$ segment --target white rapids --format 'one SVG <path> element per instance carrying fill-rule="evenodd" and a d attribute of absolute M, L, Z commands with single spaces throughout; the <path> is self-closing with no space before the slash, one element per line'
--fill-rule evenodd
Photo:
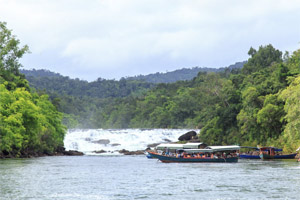
<path fill-rule="evenodd" d="M 117 151 L 124 149 L 131 151 L 141 150 L 145 150 L 149 144 L 158 143 L 169 142 L 169 141 L 173 142 L 178 141 L 178 137 L 187 132 L 192 130 L 190 129 L 73 129 L 68 131 L 64 140 L 64 145 L 67 150 L 75 150 L 80 151 L 88 155 L 92 155 L 96 154 L 95 151 L 103 150 L 107 152 L 106 154 L 118 154 Z M 198 133 L 200 130 L 194 130 Z"/>

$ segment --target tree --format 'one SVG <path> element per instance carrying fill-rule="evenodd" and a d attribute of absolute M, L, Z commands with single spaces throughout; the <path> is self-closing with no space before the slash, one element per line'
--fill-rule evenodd
<path fill-rule="evenodd" d="M 248 53 L 251 57 L 245 65 L 243 66 L 242 71 L 245 74 L 250 74 L 264 68 L 271 66 L 272 63 L 278 62 L 282 62 L 282 52 L 278 50 L 277 50 L 270 44 L 266 46 L 260 46 L 258 51 L 257 51 L 251 47 Z"/>
<path fill-rule="evenodd" d="M 285 100 L 285 104 L 284 108 L 287 114 L 286 113 L 285 119 L 287 122 L 286 126 L 284 130 L 284 137 L 286 141 L 289 145 L 290 147 L 291 145 L 290 150 L 294 150 L 300 143 L 300 118 L 299 120 L 300 112 L 300 100 L 299 102 L 300 94 L 300 77 L 297 77 L 292 83 L 289 87 L 282 92 L 280 97 L 284 100 Z"/>
<path fill-rule="evenodd" d="M 58 112 L 53 104 L 49 101 L 49 97 L 46 95 L 39 95 L 36 93 L 31 92 L 27 81 L 19 71 L 20 64 L 19 60 L 28 50 L 27 46 L 20 48 L 18 46 L 20 41 L 11 35 L 11 31 L 6 28 L 6 24 L 0 22 L 0 106 L 0 155 L 8 155 L 17 157 L 47 153 L 52 153 L 63 146 L 63 140 L 65 133 L 65 128 L 62 124 L 62 114 Z"/>
<path fill-rule="evenodd" d="M 11 30 L 7 29 L 6 27 L 6 23 L 2 22 L 0 22 L 0 83 L 5 83 L 3 82 L 8 81 L 6 85 L 7 89 L 12 90 L 16 88 L 17 87 L 26 87 L 28 90 L 29 88 L 28 84 L 24 76 L 19 72 L 19 68 L 21 67 L 19 60 L 25 53 L 29 52 L 29 49 L 27 45 L 24 46 L 20 48 L 19 46 L 20 42 L 14 35 L 13 37 Z"/>

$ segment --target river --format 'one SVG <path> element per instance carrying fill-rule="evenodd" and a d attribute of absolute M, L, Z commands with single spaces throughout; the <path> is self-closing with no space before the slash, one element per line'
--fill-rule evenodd
<path fill-rule="evenodd" d="M 20 199 L 33 200 L 101 200 L 154 199 L 164 199 L 168 200 L 181 199 L 213 199 L 225 200 L 234 199 L 299 199 L 300 177 L 299 179 L 300 164 L 294 161 L 273 161 L 251 160 L 241 160 L 237 163 L 162 163 L 154 159 L 148 159 L 144 156 L 127 156 L 108 154 L 100 156 L 88 154 L 84 156 L 69 157 L 65 156 L 57 157 L 45 157 L 29 159 L 8 159 L 0 160 L 0 200 L 16 200 Z"/>

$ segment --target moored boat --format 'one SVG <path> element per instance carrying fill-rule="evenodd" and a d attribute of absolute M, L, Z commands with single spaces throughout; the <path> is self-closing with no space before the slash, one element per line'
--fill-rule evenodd
<path fill-rule="evenodd" d="M 298 153 L 288 154 L 281 154 L 277 153 L 282 151 L 282 149 L 279 149 L 274 147 L 262 147 L 264 148 L 260 148 L 260 158 L 265 160 L 272 159 L 294 159 L 297 154 Z"/>
<path fill-rule="evenodd" d="M 241 155 L 240 153 L 239 158 L 244 159 L 260 159 L 260 156 L 258 155 L 242 154 Z"/>
<path fill-rule="evenodd" d="M 156 153 L 158 152 L 148 151 L 148 152 L 153 158 L 157 158 L 158 159 L 162 162 L 167 163 L 177 162 L 178 163 L 204 163 L 208 162 L 227 163 L 225 162 L 231 163 L 238 162 L 237 150 L 238 151 L 239 150 L 239 146 L 210 146 L 204 149 L 186 149 L 178 150 L 179 153 L 174 154 Z"/>
<path fill-rule="evenodd" d="M 244 159 L 260 159 L 259 152 L 259 148 L 255 147 L 241 146 L 241 149 L 246 149 L 249 151 L 245 152 L 240 152 L 239 158 Z"/>

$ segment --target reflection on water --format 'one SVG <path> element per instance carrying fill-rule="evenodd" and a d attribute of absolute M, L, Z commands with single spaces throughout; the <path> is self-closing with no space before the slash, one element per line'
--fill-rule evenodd
<path fill-rule="evenodd" d="M 237 163 L 181 163 L 165 164 L 153 159 L 148 159 L 144 156 L 121 156 L 117 157 L 107 156 L 83 156 L 81 157 L 47 157 L 31 159 L 16 159 L 0 160 L 0 195 L 1 199 L 30 199 L 30 200 L 41 199 L 69 200 L 108 199 L 198 199 L 202 198 L 207 199 L 297 199 L 299 195 L 300 180 L 299 176 L 300 164 L 294 161 L 272 161 L 250 160 L 241 160 Z"/>

